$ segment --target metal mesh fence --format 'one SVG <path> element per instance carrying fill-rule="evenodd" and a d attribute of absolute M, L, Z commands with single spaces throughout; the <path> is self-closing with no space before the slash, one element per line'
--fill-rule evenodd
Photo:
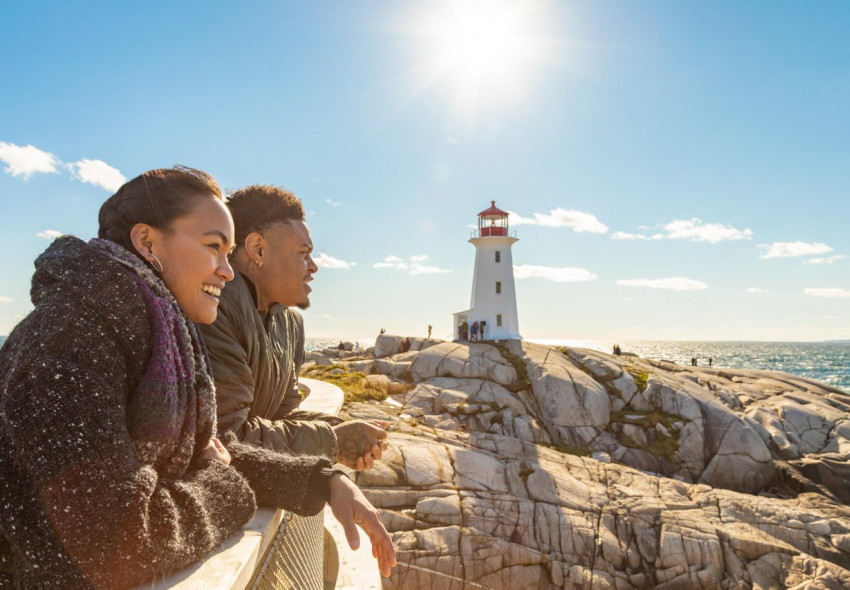
<path fill-rule="evenodd" d="M 308 517 L 302 517 L 286 512 L 276 535 L 267 552 L 251 587 L 252 590 L 323 590 L 325 586 L 323 571 L 324 541 L 323 513 Z"/>

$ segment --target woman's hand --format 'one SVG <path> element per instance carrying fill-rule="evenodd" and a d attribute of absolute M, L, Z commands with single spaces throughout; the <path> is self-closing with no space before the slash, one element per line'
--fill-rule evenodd
<path fill-rule="evenodd" d="M 216 437 L 212 437 L 209 442 L 207 447 L 199 457 L 220 461 L 226 465 L 230 465 L 231 459 L 230 453 Z"/>
<path fill-rule="evenodd" d="M 355 524 L 361 526 L 369 537 L 372 545 L 372 554 L 378 561 L 379 569 L 384 577 L 389 577 L 391 568 L 396 565 L 395 552 L 389 535 L 384 526 L 378 513 L 354 483 L 346 477 L 340 474 L 334 474 L 330 479 L 330 495 L 329 504 L 335 516 L 344 529 L 349 546 L 354 550 L 358 550 L 360 542 L 359 535 Z"/>

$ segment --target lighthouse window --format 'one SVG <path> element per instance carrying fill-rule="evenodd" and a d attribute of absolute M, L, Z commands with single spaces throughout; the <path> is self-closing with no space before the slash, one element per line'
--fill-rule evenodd
<path fill-rule="evenodd" d="M 502 282 L 498 281 L 496 283 L 496 294 L 500 294 L 501 292 L 501 283 Z"/>
<path fill-rule="evenodd" d="M 495 253 L 495 261 L 496 263 L 500 263 L 501 256 L 499 255 L 501 254 L 499 250 L 496 250 Z"/>
<path fill-rule="evenodd" d="M 502 325 L 502 316 L 501 314 L 497 314 L 496 318 L 496 322 L 497 326 L 501 327 Z"/>

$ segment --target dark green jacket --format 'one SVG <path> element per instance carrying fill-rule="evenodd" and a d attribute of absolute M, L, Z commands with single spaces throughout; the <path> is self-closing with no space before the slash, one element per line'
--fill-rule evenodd
<path fill-rule="evenodd" d="M 243 441 L 300 454 L 323 455 L 334 461 L 338 446 L 331 425 L 341 421 L 334 416 L 297 411 L 301 397 L 297 388 L 297 379 L 304 356 L 304 331 L 302 317 L 296 309 L 275 304 L 265 315 L 257 311 L 255 290 L 250 280 L 238 273 L 222 292 L 217 318 L 214 324 L 201 326 L 211 359 L 216 391 L 219 430 L 231 430 Z"/>

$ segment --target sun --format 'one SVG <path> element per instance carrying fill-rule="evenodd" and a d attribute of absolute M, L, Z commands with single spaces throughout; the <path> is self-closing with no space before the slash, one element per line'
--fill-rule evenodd
<path fill-rule="evenodd" d="M 415 97 L 427 90 L 439 89 L 452 95 L 454 112 L 467 119 L 474 119 L 485 105 L 515 103 L 531 87 L 535 66 L 552 61 L 552 50 L 557 48 L 557 43 L 540 32 L 546 26 L 544 9 L 548 3 L 543 0 L 446 0 L 419 4 L 421 11 L 412 16 L 412 23 L 407 29 L 426 58 L 408 71 Z"/>
<path fill-rule="evenodd" d="M 499 77 L 509 75 L 514 63 L 520 55 L 522 38 L 517 15 L 511 11 L 505 10 L 499 11 L 486 7 L 465 4 L 457 7 L 448 15 L 444 28 L 443 42 L 446 58 L 456 67 L 461 68 L 466 75 Z"/>

